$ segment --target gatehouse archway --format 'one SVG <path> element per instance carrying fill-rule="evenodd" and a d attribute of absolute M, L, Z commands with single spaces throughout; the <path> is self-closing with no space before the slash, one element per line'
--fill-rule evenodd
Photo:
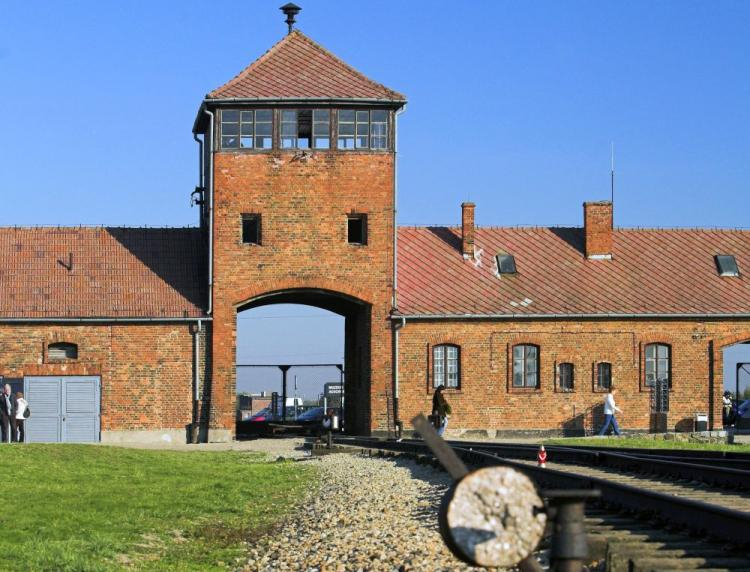
<path fill-rule="evenodd" d="M 324 388 L 333 391 L 332 384 L 337 381 L 343 385 L 343 400 L 344 430 L 349 433 L 362 434 L 368 432 L 370 425 L 370 397 L 371 305 L 363 300 L 339 292 L 323 289 L 295 288 L 256 295 L 236 306 L 238 329 L 236 365 L 236 385 L 238 393 L 243 392 L 248 378 L 246 366 L 253 365 L 254 379 L 267 375 L 276 377 L 275 382 L 271 380 L 265 386 L 274 387 L 281 397 L 284 386 L 281 382 L 285 379 L 287 392 L 286 399 L 281 398 L 282 410 L 286 415 L 286 405 L 296 392 L 300 397 L 299 403 L 309 405 L 313 395 L 319 395 L 322 404 L 331 397 L 324 394 Z M 253 310 L 266 309 L 273 306 L 284 308 L 315 308 L 324 310 L 333 317 L 340 317 L 341 332 L 333 332 L 329 329 L 325 335 L 334 335 L 344 339 L 337 357 L 335 350 L 323 355 L 313 355 L 309 347 L 291 347 L 295 344 L 305 344 L 304 337 L 285 336 L 278 340 L 279 352 L 274 359 L 253 358 L 252 364 L 243 358 L 243 337 L 247 337 L 248 328 L 261 335 L 264 328 L 268 329 L 268 320 L 248 320 L 249 324 L 243 321 L 243 317 L 252 317 Z M 293 392 L 293 380 L 294 372 L 304 375 L 306 381 Z"/>

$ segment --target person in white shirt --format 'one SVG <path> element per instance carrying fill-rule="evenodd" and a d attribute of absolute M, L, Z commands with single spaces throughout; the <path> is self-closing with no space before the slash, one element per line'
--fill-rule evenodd
<path fill-rule="evenodd" d="M 611 386 L 609 393 L 606 396 L 604 402 L 604 411 L 605 417 L 603 426 L 599 433 L 600 436 L 605 435 L 610 425 L 612 425 L 615 435 L 619 436 L 620 434 L 619 428 L 615 416 L 615 411 L 622 413 L 622 410 L 615 405 L 615 396 L 616 388 Z"/>
<path fill-rule="evenodd" d="M 17 403 L 13 428 L 15 441 L 21 443 L 25 441 L 24 420 L 25 422 L 26 417 L 25 413 L 28 408 L 28 403 L 24 398 L 22 392 L 16 392 L 16 403 Z"/>

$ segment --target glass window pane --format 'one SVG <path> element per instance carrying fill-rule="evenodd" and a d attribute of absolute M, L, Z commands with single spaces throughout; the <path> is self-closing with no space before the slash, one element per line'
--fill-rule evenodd
<path fill-rule="evenodd" d="M 365 137 L 357 137 L 356 142 L 356 147 L 359 148 L 368 148 L 368 139 L 365 135 Z"/>
<path fill-rule="evenodd" d="M 513 347 L 513 356 L 514 360 L 522 359 L 523 357 L 523 346 L 518 345 Z"/>
<path fill-rule="evenodd" d="M 658 360 L 658 366 L 657 371 L 659 379 L 665 379 L 668 374 L 668 360 L 664 359 Z"/>
<path fill-rule="evenodd" d="M 448 360 L 449 359 L 453 359 L 453 360 L 457 359 L 458 353 L 458 348 L 455 346 L 448 346 L 447 351 Z"/>
<path fill-rule="evenodd" d="M 230 135 L 239 135 L 239 123 L 222 123 L 221 130 L 223 135 L 227 136 Z"/>
<path fill-rule="evenodd" d="M 292 137 L 285 137 L 281 139 L 281 148 L 284 149 L 288 149 L 295 148 L 296 146 L 296 138 Z"/>
<path fill-rule="evenodd" d="M 281 136 L 291 136 L 296 137 L 297 133 L 297 128 L 296 123 L 281 123 Z"/>
<path fill-rule="evenodd" d="M 384 124 L 372 124 L 372 134 L 376 136 L 385 136 L 386 134 L 386 125 Z"/>
<path fill-rule="evenodd" d="M 368 124 L 364 123 L 365 124 L 358 123 L 356 126 L 356 131 L 357 135 L 362 135 L 366 136 L 369 132 L 369 128 Z"/>
<path fill-rule="evenodd" d="M 383 110 L 371 110 L 371 120 L 373 123 L 378 122 L 387 122 L 387 111 Z"/>
<path fill-rule="evenodd" d="M 659 358 L 667 358 L 668 356 L 668 346 L 664 345 L 658 345 L 657 348 L 658 350 L 658 354 L 657 354 Z"/>
<path fill-rule="evenodd" d="M 353 136 L 354 134 L 355 128 L 354 124 L 341 124 L 340 122 L 339 127 L 339 135 L 342 136 Z"/>
<path fill-rule="evenodd" d="M 514 369 L 513 378 L 513 386 L 516 387 L 522 387 L 523 385 L 523 376 L 521 371 L 515 371 Z"/>
<path fill-rule="evenodd" d="M 264 136 L 265 137 L 256 136 L 255 141 L 255 148 L 269 149 L 272 148 L 272 138 Z"/>
<path fill-rule="evenodd" d="M 238 145 L 238 138 L 233 136 L 227 137 L 226 136 L 221 138 L 222 142 L 222 148 L 236 148 Z"/>
<path fill-rule="evenodd" d="M 444 355 L 444 346 L 435 346 L 433 350 L 433 357 L 435 361 L 440 361 L 443 359 Z"/>
<path fill-rule="evenodd" d="M 529 387 L 536 387 L 537 385 L 537 374 L 538 373 L 535 372 L 531 373 L 527 373 L 526 380 L 526 386 Z"/>
<path fill-rule="evenodd" d="M 527 355 L 532 358 L 536 359 L 537 353 L 537 348 L 534 346 L 526 346 Z"/>
<path fill-rule="evenodd" d="M 272 122 L 272 111 L 268 109 L 263 110 L 255 110 L 255 118 L 256 122 Z"/>
<path fill-rule="evenodd" d="M 222 122 L 238 122 L 239 118 L 239 112 L 236 110 L 223 110 L 221 116 Z"/>
<path fill-rule="evenodd" d="M 296 122 L 297 118 L 297 111 L 295 110 L 286 110 L 282 111 L 281 121 L 284 122 Z"/>
<path fill-rule="evenodd" d="M 346 122 L 354 122 L 355 118 L 355 114 L 354 110 L 339 110 L 338 115 L 338 119 L 339 123 Z"/>
<path fill-rule="evenodd" d="M 359 124 L 359 122 L 368 123 L 369 121 L 369 112 L 367 111 L 357 111 L 356 114 L 356 120 Z"/>
<path fill-rule="evenodd" d="M 240 142 L 240 146 L 243 148 L 252 148 L 253 146 L 253 137 L 241 137 Z"/>
<path fill-rule="evenodd" d="M 648 344 L 650 345 L 646 345 L 645 352 L 646 358 L 654 358 L 656 353 L 656 349 L 654 344 Z"/>
<path fill-rule="evenodd" d="M 251 111 L 243 111 L 241 112 L 241 116 L 240 118 L 243 123 L 252 123 L 253 121 L 253 112 Z"/>
<path fill-rule="evenodd" d="M 330 110 L 313 110 L 313 120 L 316 122 L 324 122 L 328 123 L 330 120 Z"/>
<path fill-rule="evenodd" d="M 253 125 L 252 123 L 248 124 L 247 123 L 243 123 L 242 125 L 241 123 L 241 134 L 244 135 L 252 136 L 253 134 Z"/>
<path fill-rule="evenodd" d="M 255 128 L 255 132 L 256 136 L 272 136 L 272 123 L 256 123 Z"/>
<path fill-rule="evenodd" d="M 338 141 L 338 145 L 337 145 L 339 149 L 353 149 L 354 147 L 354 138 L 352 137 L 343 138 L 339 137 Z"/>
<path fill-rule="evenodd" d="M 329 149 L 330 147 L 330 139 L 326 137 L 318 137 L 314 138 L 314 148 L 319 149 Z"/>

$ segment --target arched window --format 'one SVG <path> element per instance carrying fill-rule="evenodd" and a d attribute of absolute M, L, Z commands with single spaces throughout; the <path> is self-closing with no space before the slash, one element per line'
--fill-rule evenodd
<path fill-rule="evenodd" d="M 671 350 L 670 346 L 666 344 L 656 343 L 645 345 L 645 382 L 646 386 L 654 386 L 656 381 L 667 381 L 668 385 L 671 386 L 670 366 Z"/>
<path fill-rule="evenodd" d="M 612 386 L 612 368 L 610 363 L 606 362 L 601 362 L 597 364 L 596 389 L 599 390 L 609 390 Z"/>
<path fill-rule="evenodd" d="M 513 346 L 513 387 L 530 388 L 538 388 L 539 354 L 538 346 L 525 344 Z"/>
<path fill-rule="evenodd" d="M 561 391 L 570 392 L 574 390 L 574 365 L 571 363 L 561 363 L 558 367 L 558 386 Z"/>
<path fill-rule="evenodd" d="M 48 345 L 48 349 L 47 356 L 49 361 L 68 359 L 78 359 L 78 347 L 76 344 L 64 342 L 56 342 Z"/>
<path fill-rule="evenodd" d="M 460 350 L 459 346 L 448 344 L 441 344 L 433 347 L 433 387 L 436 388 L 441 385 L 447 388 L 458 388 L 460 385 Z"/>

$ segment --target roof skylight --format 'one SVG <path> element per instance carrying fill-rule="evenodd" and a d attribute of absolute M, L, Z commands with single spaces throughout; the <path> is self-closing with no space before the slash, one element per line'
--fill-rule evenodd
<path fill-rule="evenodd" d="M 513 274 L 517 272 L 514 256 L 509 254 L 504 253 L 500 253 L 496 255 L 497 266 L 499 274 Z"/>
<path fill-rule="evenodd" d="M 716 255 L 715 259 L 718 271 L 720 276 L 739 276 L 738 266 L 735 257 L 732 255 Z"/>

